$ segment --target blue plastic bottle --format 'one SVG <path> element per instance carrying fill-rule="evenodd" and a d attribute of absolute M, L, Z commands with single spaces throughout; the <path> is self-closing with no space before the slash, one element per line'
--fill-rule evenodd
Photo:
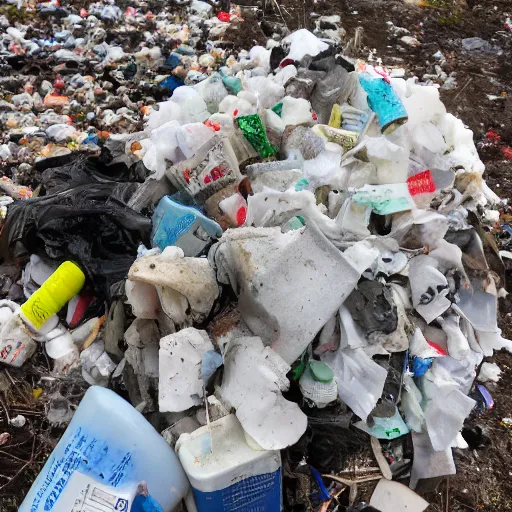
<path fill-rule="evenodd" d="M 381 132 L 384 134 L 392 133 L 396 128 L 407 121 L 408 115 L 406 110 L 402 102 L 390 84 L 381 78 L 375 78 L 365 74 L 359 74 L 360 83 L 368 96 L 368 106 L 377 114 Z"/>
<path fill-rule="evenodd" d="M 219 238 L 222 234 L 222 229 L 219 224 L 207 217 L 198 210 L 189 206 L 185 206 L 173 200 L 168 196 L 164 196 L 158 204 L 153 215 L 153 224 L 151 236 L 152 245 L 163 250 L 167 246 L 177 246 L 183 249 L 185 256 L 194 257 L 200 254 L 207 244 L 211 242 L 212 238 Z"/>
<path fill-rule="evenodd" d="M 150 496 L 160 505 L 164 512 L 170 512 L 187 493 L 189 486 L 188 480 L 176 455 L 165 441 L 144 417 L 127 402 L 111 390 L 93 385 L 86 393 L 68 427 L 32 486 L 18 512 L 129 512 L 137 491 L 138 484 L 145 480 Z"/>

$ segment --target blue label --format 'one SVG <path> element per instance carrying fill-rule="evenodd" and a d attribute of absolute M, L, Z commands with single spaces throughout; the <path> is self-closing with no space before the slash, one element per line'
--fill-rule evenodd
<path fill-rule="evenodd" d="M 251 477 L 243 480 L 224 489 L 211 492 L 203 492 L 193 489 L 194 498 L 199 512 L 281 512 L 281 468 L 275 472 Z"/>
<path fill-rule="evenodd" d="M 179 216 L 173 211 L 166 211 L 162 208 L 157 208 L 153 220 L 153 231 L 152 235 L 153 241 L 153 246 L 158 246 L 162 251 L 165 247 L 175 245 L 178 240 L 186 233 L 190 230 L 191 226 L 195 223 L 197 217 L 192 213 L 186 213 Z"/>
<path fill-rule="evenodd" d="M 166 246 L 169 245 L 175 245 L 179 238 L 188 231 L 190 227 L 195 223 L 196 217 L 191 214 L 187 214 L 179 218 L 166 219 L 167 221 L 164 226 L 163 231 L 162 241 L 166 242 Z"/>
<path fill-rule="evenodd" d="M 31 512 L 36 512 L 41 509 L 41 503 L 43 503 L 42 510 L 51 511 L 67 484 L 73 472 L 78 471 L 93 478 L 99 482 L 114 487 L 126 482 L 133 469 L 132 454 L 124 450 L 116 449 L 103 440 L 87 434 L 83 429 L 79 427 L 64 448 L 63 456 L 59 458 L 54 457 L 47 470 L 45 465 L 46 475 L 36 494 L 31 507 Z"/>

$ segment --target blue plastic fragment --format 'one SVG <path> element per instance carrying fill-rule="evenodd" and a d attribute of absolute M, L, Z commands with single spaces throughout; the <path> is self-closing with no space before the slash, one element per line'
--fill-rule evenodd
<path fill-rule="evenodd" d="M 424 375 L 431 366 L 434 358 L 422 358 L 417 356 L 413 358 L 413 372 L 415 377 L 420 377 Z"/>
<path fill-rule="evenodd" d="M 318 486 L 320 495 L 319 498 L 321 502 L 329 501 L 331 498 L 330 494 L 326 487 L 320 474 L 314 467 L 310 465 L 310 469 L 312 474 L 316 481 Z"/>

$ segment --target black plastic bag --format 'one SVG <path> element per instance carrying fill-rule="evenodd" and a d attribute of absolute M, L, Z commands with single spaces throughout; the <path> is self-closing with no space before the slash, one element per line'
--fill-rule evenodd
<path fill-rule="evenodd" d="M 133 170 L 122 163 L 106 166 L 98 158 L 91 158 L 86 155 L 80 155 L 80 156 L 60 166 L 48 168 L 42 172 L 41 181 L 46 194 L 53 194 L 85 184 L 108 183 L 115 184 L 113 195 L 124 202 L 126 202 L 136 189 L 140 182 L 144 181 L 145 175 L 140 173 L 139 167 L 133 166 Z"/>
<path fill-rule="evenodd" d="M 94 283 L 96 295 L 108 298 L 110 286 L 126 277 L 129 268 L 135 259 L 138 245 L 142 242 L 148 244 L 152 220 L 136 212 L 124 204 L 132 194 L 138 184 L 108 182 L 110 183 L 88 183 L 54 194 L 24 201 L 17 201 L 9 207 L 8 214 L 2 233 L 1 247 L 4 258 L 13 255 L 17 258 L 22 258 L 34 253 L 44 257 L 48 257 L 57 262 L 68 260 L 75 261 L 83 268 L 89 280 Z"/>

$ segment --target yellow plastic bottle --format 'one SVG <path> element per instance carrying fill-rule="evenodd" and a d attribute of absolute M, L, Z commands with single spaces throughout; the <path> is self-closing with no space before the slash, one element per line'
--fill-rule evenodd
<path fill-rule="evenodd" d="M 61 308 L 73 297 L 80 292 L 85 282 L 85 275 L 79 267 L 70 261 L 66 261 L 59 266 L 55 271 L 29 299 L 22 305 L 20 314 L 23 319 L 33 330 L 38 331 L 45 323 L 48 319 L 60 311 Z"/>

